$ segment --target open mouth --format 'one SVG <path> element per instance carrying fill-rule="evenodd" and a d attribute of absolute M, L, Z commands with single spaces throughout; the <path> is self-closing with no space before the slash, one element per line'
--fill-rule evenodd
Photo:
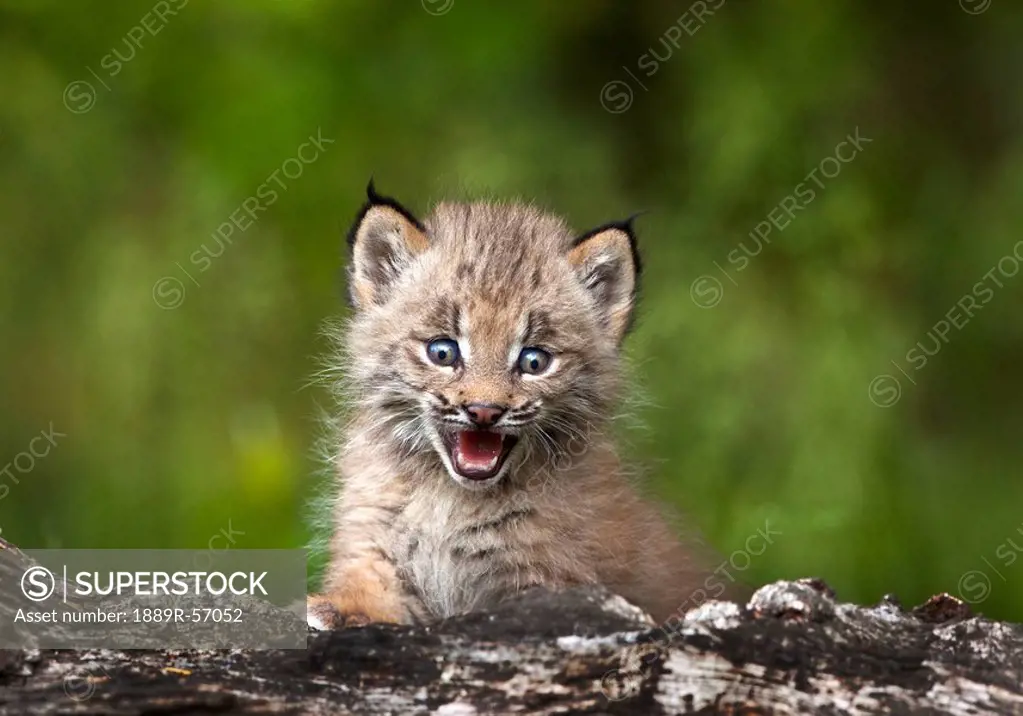
<path fill-rule="evenodd" d="M 471 480 L 487 480 L 498 474 L 518 439 L 514 436 L 485 430 L 463 430 L 446 433 L 442 439 L 448 451 L 451 463 L 458 475 Z"/>

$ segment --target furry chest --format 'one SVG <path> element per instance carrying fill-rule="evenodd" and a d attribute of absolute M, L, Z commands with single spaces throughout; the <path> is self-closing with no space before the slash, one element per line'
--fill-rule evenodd
<path fill-rule="evenodd" d="M 424 616 L 442 618 L 484 608 L 492 604 L 517 586 L 518 572 L 510 557 L 514 552 L 506 537 L 487 530 L 473 529 L 449 530 L 426 527 L 414 531 L 406 530 L 397 542 L 396 559 L 399 574 L 411 598 L 419 603 Z"/>

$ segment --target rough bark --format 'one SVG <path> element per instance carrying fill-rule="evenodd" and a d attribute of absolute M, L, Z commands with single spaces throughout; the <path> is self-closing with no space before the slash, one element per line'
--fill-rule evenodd
<path fill-rule="evenodd" d="M 535 591 L 519 595 L 495 611 L 459 617 L 430 627 L 370 626 L 329 633 L 311 633 L 307 651 L 63 651 L 29 650 L 0 652 L 0 714 L 302 713 L 495 714 L 611 713 L 616 714 L 699 713 L 808 713 L 831 714 L 904 713 L 1023 713 L 1023 627 L 976 618 L 960 601 L 943 594 L 908 612 L 889 599 L 872 608 L 840 603 L 821 581 L 802 580 L 765 585 L 744 605 L 714 601 L 691 611 L 671 634 L 653 626 L 645 614 L 601 588 L 588 588 L 559 593 Z M 0 580 L 17 573 L 18 552 L 1 543 Z"/>

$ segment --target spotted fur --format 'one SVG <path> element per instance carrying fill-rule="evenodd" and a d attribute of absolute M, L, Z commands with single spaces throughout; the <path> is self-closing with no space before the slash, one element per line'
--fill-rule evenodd
<path fill-rule="evenodd" d="M 555 587 L 601 582 L 662 619 L 683 603 L 705 576 L 656 508 L 641 498 L 627 478 L 609 436 L 610 420 L 623 394 L 618 348 L 631 322 L 640 267 L 630 223 L 611 224 L 579 237 L 561 219 L 524 204 L 442 203 L 422 223 L 394 200 L 379 196 L 370 186 L 369 199 L 352 228 L 349 279 L 353 316 L 340 337 L 345 397 L 351 411 L 337 463 L 342 485 L 336 507 L 332 555 L 323 595 L 310 598 L 310 620 L 327 628 L 370 621 L 419 623 L 487 607 L 512 592 L 536 585 Z M 450 427 L 464 427 L 466 403 L 500 404 L 508 409 L 496 428 L 519 438 L 498 478 L 481 485 L 459 477 L 446 461 L 439 435 Z M 463 360 L 458 368 L 442 368 L 428 361 L 424 346 L 439 335 L 458 340 Z M 520 375 L 514 368 L 519 349 L 540 346 L 555 356 L 551 369 L 542 376 Z"/>

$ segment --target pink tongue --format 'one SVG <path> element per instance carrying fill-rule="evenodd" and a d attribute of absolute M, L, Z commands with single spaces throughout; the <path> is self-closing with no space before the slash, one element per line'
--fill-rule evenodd
<path fill-rule="evenodd" d="M 502 434 L 486 431 L 469 430 L 460 432 L 457 437 L 457 443 L 456 448 L 460 461 L 468 467 L 487 467 L 495 463 L 502 453 L 503 439 Z"/>

